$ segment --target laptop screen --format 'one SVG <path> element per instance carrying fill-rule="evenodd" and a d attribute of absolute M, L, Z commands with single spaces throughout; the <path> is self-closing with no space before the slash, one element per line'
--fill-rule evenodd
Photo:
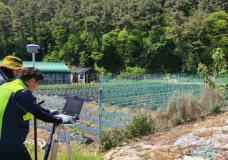
<path fill-rule="evenodd" d="M 84 100 L 77 97 L 67 97 L 66 100 L 66 102 L 63 109 L 62 113 L 70 116 L 79 116 L 83 106 L 84 102 Z"/>

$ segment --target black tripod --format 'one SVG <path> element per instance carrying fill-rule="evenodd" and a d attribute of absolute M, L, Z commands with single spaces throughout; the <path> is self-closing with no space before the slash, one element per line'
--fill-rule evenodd
<path fill-rule="evenodd" d="M 66 129 L 65 129 L 64 125 L 58 125 L 58 126 L 54 124 L 52 128 L 52 132 L 50 134 L 47 144 L 45 146 L 45 152 L 43 158 L 43 160 L 48 160 L 48 158 L 51 151 L 51 153 L 50 160 L 57 160 L 58 147 L 60 139 L 60 133 L 62 129 L 63 131 L 66 142 L 69 158 L 69 160 L 73 160 L 73 156 L 69 138 L 66 133 Z M 55 133 L 56 131 L 56 127 L 58 128 L 57 133 Z M 54 142 L 53 140 L 54 137 Z"/>

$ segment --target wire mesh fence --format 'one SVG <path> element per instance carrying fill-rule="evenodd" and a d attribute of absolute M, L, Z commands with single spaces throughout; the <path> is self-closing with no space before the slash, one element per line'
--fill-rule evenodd
<path fill-rule="evenodd" d="M 175 104 L 177 111 L 184 107 L 188 108 L 196 106 L 205 106 L 203 114 L 207 114 L 214 105 L 224 105 L 227 101 L 228 98 L 227 93 L 227 88 L 223 88 L 220 90 L 213 90 L 209 88 L 204 84 L 204 80 L 197 75 L 183 74 L 166 75 L 162 74 L 154 74 L 152 75 L 100 75 L 100 79 L 99 83 L 79 83 L 71 84 L 49 85 L 42 85 L 36 93 L 39 99 L 46 100 L 45 107 L 60 110 L 63 108 L 65 102 L 65 98 L 71 96 L 77 96 L 84 99 L 86 103 L 82 111 L 80 123 L 72 129 L 83 136 L 89 136 L 101 143 L 102 134 L 104 130 L 117 128 L 124 129 L 127 123 L 132 120 L 135 115 L 139 112 L 145 112 L 147 113 L 159 110 L 165 110 L 174 104 Z M 227 76 L 216 78 L 218 83 L 223 83 L 227 82 Z"/>

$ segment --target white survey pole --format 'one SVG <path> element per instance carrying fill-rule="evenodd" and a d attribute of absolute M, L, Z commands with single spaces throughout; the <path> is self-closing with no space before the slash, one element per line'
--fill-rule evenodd
<path fill-rule="evenodd" d="M 32 59 L 34 69 L 35 67 L 35 58 L 36 54 L 40 52 L 40 46 L 35 44 L 30 44 L 26 46 L 27 50 L 27 52 L 32 54 Z"/>
<path fill-rule="evenodd" d="M 37 52 L 38 54 L 40 50 L 40 46 L 35 44 L 30 44 L 26 46 L 27 52 L 32 54 L 32 60 L 34 69 L 35 67 L 35 57 Z M 38 155 L 37 151 L 38 153 L 37 146 L 37 121 L 35 117 L 34 118 L 34 151 L 35 149 L 34 155 L 34 159 L 37 160 L 38 160 Z"/>
<path fill-rule="evenodd" d="M 35 57 L 36 53 L 32 53 L 32 58 L 33 66 L 35 69 Z"/>

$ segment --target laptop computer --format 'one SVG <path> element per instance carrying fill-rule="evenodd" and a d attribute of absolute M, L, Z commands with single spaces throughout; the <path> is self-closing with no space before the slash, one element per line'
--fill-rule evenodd
<path fill-rule="evenodd" d="M 67 97 L 66 100 L 65 104 L 63 108 L 62 114 L 64 114 L 70 116 L 74 116 L 78 118 L 81 112 L 82 108 L 84 104 L 84 100 L 79 98 L 75 96 L 73 97 Z"/>

